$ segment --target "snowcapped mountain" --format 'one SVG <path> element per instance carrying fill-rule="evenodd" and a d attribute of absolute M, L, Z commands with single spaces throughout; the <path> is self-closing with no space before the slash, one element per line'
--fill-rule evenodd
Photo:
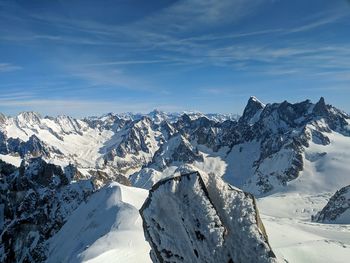
<path fill-rule="evenodd" d="M 222 175 L 228 182 L 255 194 L 261 195 L 284 187 L 299 177 L 308 162 L 315 162 L 316 155 L 310 152 L 311 146 L 315 145 L 326 146 L 331 144 L 331 138 L 349 138 L 349 116 L 324 102 L 323 97 L 315 105 L 309 101 L 292 104 L 285 102 L 265 105 L 253 97 L 250 98 L 242 116 L 237 122 L 233 121 L 218 122 L 212 121 L 204 117 L 193 120 L 186 115 L 181 116 L 173 126 L 183 137 L 191 143 L 193 155 L 197 152 L 210 158 L 203 158 L 204 165 L 216 158 L 218 163 L 222 162 L 226 166 Z M 149 168 L 162 167 L 159 171 L 165 168 L 162 160 L 153 159 L 153 162 L 145 166 Z M 179 154 L 179 150 L 174 151 L 171 147 L 164 147 L 167 152 L 161 155 L 172 156 L 173 151 Z M 167 158 L 168 167 L 173 166 L 172 161 Z M 142 176 L 147 176 L 145 172 L 141 171 Z M 138 174 L 131 177 L 140 177 Z"/>
<path fill-rule="evenodd" d="M 95 185 L 99 187 L 116 178 L 129 177 L 137 186 L 151 188 L 149 181 L 153 183 L 184 165 L 190 164 L 207 172 L 214 166 L 220 170 L 221 176 L 231 184 L 258 195 L 276 192 L 308 177 L 299 176 L 308 172 L 308 168 L 315 169 L 319 159 L 328 159 L 327 149 L 333 152 L 332 148 L 339 140 L 348 142 L 350 132 L 349 127 L 350 118 L 347 114 L 326 103 L 322 97 L 315 105 L 309 101 L 292 104 L 287 102 L 268 104 L 266 105 L 252 96 L 238 121 L 227 119 L 220 121 L 214 118 L 209 118 L 203 114 L 169 114 L 155 110 L 147 115 L 135 114 L 126 114 L 122 115 L 112 114 L 79 120 L 66 116 L 52 117 L 44 117 L 32 112 L 22 113 L 15 117 L 2 116 L 0 126 L 0 158 L 18 165 L 22 159 L 40 156 L 49 162 L 63 166 L 74 163 L 85 179 L 94 178 Z M 344 186 L 347 180 L 340 176 L 337 180 L 338 184 L 332 185 L 327 191 L 334 191 Z M 323 175 L 319 180 L 328 180 Z M 141 182 L 148 182 L 147 187 Z"/>
<path fill-rule="evenodd" d="M 80 120 L 67 116 L 49 117 L 42 117 L 38 114 L 33 112 L 24 112 L 15 117 L 7 117 L 1 114 L 0 131 L 0 155 L 6 155 L 6 160 L 17 158 L 16 164 L 22 159 L 40 156 L 51 162 L 60 165 L 67 165 L 74 162 L 88 179 L 91 175 L 87 172 L 92 169 L 102 170 L 112 178 L 115 174 L 126 175 L 131 174 L 150 162 L 162 143 L 166 141 L 176 132 L 171 123 L 176 122 L 182 115 L 178 113 L 167 113 L 156 110 L 148 114 L 108 114 L 101 117 L 91 117 Z M 208 114 L 209 118 L 220 120 L 232 119 L 234 115 Z M 204 118 L 205 114 L 195 113 L 188 113 L 191 119 Z"/>
<path fill-rule="evenodd" d="M 192 119 L 197 119 L 201 117 L 205 117 L 211 120 L 222 122 L 226 120 L 237 120 L 240 116 L 237 114 L 231 114 L 209 113 L 204 114 L 200 112 L 190 111 L 178 112 L 174 112 L 170 113 L 156 109 L 146 114 L 140 113 L 133 113 L 129 112 L 123 113 L 109 113 L 104 115 L 100 117 L 88 117 L 84 120 L 88 121 L 99 120 L 104 120 L 110 118 L 117 118 L 123 120 L 129 120 L 133 121 L 142 119 L 143 117 L 147 117 L 152 120 L 153 123 L 159 124 L 165 121 L 172 123 L 177 121 L 179 117 L 180 117 L 184 114 L 188 115 Z"/>
<path fill-rule="evenodd" d="M 325 226 L 311 222 L 310 217 L 320 211 L 315 220 L 319 222 L 331 222 L 329 215 L 340 215 L 339 208 L 344 208 L 347 204 L 342 202 L 344 196 L 329 199 L 337 190 L 350 184 L 350 151 L 350 116 L 329 104 L 322 98 L 315 104 L 308 100 L 293 104 L 288 102 L 265 104 L 251 96 L 240 118 L 230 115 L 203 114 L 191 112 L 170 114 L 156 110 L 148 114 L 107 114 L 100 117 L 77 119 L 67 116 L 43 117 L 33 112 L 25 112 L 14 117 L 0 116 L 0 182 L 1 186 L 0 221 L 1 242 L 0 257 L 4 262 L 21 262 L 22 258 L 34 262 L 58 258 L 75 262 L 107 260 L 109 254 L 136 262 L 149 251 L 149 245 L 142 237 L 141 218 L 135 214 L 147 197 L 147 191 L 160 181 L 196 171 L 202 174 L 215 174 L 233 186 L 255 195 L 262 219 L 277 257 L 292 262 L 304 262 L 292 235 L 286 237 L 282 236 L 283 231 L 299 233 L 308 246 L 301 249 L 307 251 L 311 262 L 328 262 L 344 247 L 350 246 L 350 237 L 342 236 L 341 232 L 348 227 Z M 69 255 L 63 253 L 60 247 L 65 247 L 65 240 L 70 239 L 70 233 L 81 242 L 80 246 L 69 245 Z M 319 239 L 330 242 L 329 249 L 323 248 L 324 254 L 318 257 L 309 251 L 319 248 Z M 135 238 L 135 245 L 128 246 L 120 237 L 124 230 L 133 232 L 135 226 L 135 231 L 130 240 Z M 110 246 L 101 246 L 102 242 L 115 242 L 126 249 L 117 250 Z M 87 218 L 87 224 L 78 228 L 79 214 Z M 107 231 L 106 226 L 99 222 L 101 217 L 110 217 Z M 96 225 L 96 234 L 85 230 L 91 225 Z M 211 207 L 202 207 L 199 211 L 213 211 Z M 135 256 L 134 249 L 144 252 Z M 128 216 L 132 219 L 128 224 L 124 222 Z M 99 212 L 95 210 L 99 206 L 104 208 Z M 251 208 L 248 216 L 255 213 Z M 222 221 L 225 228 L 230 224 Z M 113 180 L 121 184 L 113 185 Z M 133 195 L 138 201 L 134 204 Z M 345 257 L 350 254 L 342 252 Z M 223 215 L 218 216 L 223 221 Z"/>

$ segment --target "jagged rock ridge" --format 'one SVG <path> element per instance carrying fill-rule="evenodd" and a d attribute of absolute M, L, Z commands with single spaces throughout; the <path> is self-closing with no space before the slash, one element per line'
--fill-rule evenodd
<path fill-rule="evenodd" d="M 333 223 L 350 224 L 350 185 L 349 185 L 342 188 L 335 193 L 330 199 L 326 206 L 322 210 L 312 217 L 312 220 L 316 222 L 329 223 Z"/>
<path fill-rule="evenodd" d="M 145 235 L 152 248 L 151 255 L 153 262 L 278 262 L 268 243 L 267 237 L 256 207 L 254 197 L 226 184 L 219 178 L 213 175 L 208 176 L 203 180 L 199 173 L 195 172 L 158 182 L 150 191 L 149 196 L 140 211 L 143 218 Z"/>
<path fill-rule="evenodd" d="M 23 161 L 19 169 L 3 162 L 0 163 L 0 241 L 0 262 L 43 262 L 46 257 L 46 252 L 45 241 L 56 233 L 65 222 L 67 217 L 78 207 L 80 203 L 84 202 L 94 190 L 93 182 L 86 180 L 81 180 L 77 182 L 71 182 L 75 179 L 77 171 L 73 166 L 67 166 L 64 170 L 60 167 L 52 164 L 46 163 L 42 158 L 35 158 L 27 161 Z"/>

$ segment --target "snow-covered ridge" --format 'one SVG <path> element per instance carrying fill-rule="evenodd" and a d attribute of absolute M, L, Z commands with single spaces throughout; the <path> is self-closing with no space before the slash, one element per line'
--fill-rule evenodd
<path fill-rule="evenodd" d="M 57 234 L 47 241 L 48 251 L 47 255 L 48 257 L 47 263 L 66 262 L 129 262 L 127 263 L 151 262 L 149 255 L 150 248 L 143 235 L 142 226 L 142 221 L 138 211 L 147 195 L 147 191 L 140 189 L 128 187 L 117 183 L 112 183 L 102 188 L 91 196 L 87 203 L 82 203 L 67 219 L 66 223 Z"/>

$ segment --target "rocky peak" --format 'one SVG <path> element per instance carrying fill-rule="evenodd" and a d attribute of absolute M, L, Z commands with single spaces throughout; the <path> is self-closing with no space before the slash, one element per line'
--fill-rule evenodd
<path fill-rule="evenodd" d="M 164 112 L 157 109 L 155 109 L 148 114 L 148 115 L 152 120 L 152 121 L 158 124 L 165 120 L 167 120 L 167 114 Z"/>
<path fill-rule="evenodd" d="M 140 119 L 136 120 L 131 123 L 131 129 L 137 129 L 146 130 L 153 126 L 153 123 L 150 117 L 146 116 L 142 116 Z"/>
<path fill-rule="evenodd" d="M 144 224 L 145 239 L 151 244 L 151 257 L 154 262 L 206 262 L 210 263 L 219 262 L 258 262 L 278 262 L 269 244 L 267 236 L 256 206 L 254 197 L 230 186 L 214 175 L 200 175 L 197 171 L 161 181 L 152 187 L 148 197 L 140 211 Z"/>
<path fill-rule="evenodd" d="M 199 153 L 197 149 L 193 147 L 189 141 L 185 137 L 180 134 L 176 134 L 160 147 L 160 148 L 155 154 L 152 161 L 159 169 L 163 169 L 175 162 L 179 163 L 184 162 L 188 163 L 192 163 L 195 161 L 203 161 L 203 156 Z"/>
<path fill-rule="evenodd" d="M 250 123 L 250 124 L 255 122 L 258 117 L 259 113 L 264 109 L 265 106 L 266 105 L 261 102 L 255 97 L 251 96 L 253 97 L 250 97 L 247 104 L 245 108 L 242 116 L 240 119 L 241 122 Z"/>
<path fill-rule="evenodd" d="M 168 139 L 176 133 L 175 129 L 169 122 L 165 120 L 166 121 L 163 121 L 160 125 L 160 130 L 164 136 L 166 140 L 167 139 Z"/>
<path fill-rule="evenodd" d="M 82 128 L 83 128 L 77 119 L 75 119 L 69 116 L 63 115 L 61 115 L 56 117 L 55 121 L 60 127 L 63 133 L 67 134 L 76 133 L 82 135 Z"/>
<path fill-rule="evenodd" d="M 327 105 L 323 97 L 320 98 L 320 99 L 315 105 L 312 112 L 314 116 L 313 117 L 317 119 L 322 118 L 326 124 L 327 128 L 338 132 L 344 134 L 342 135 L 350 136 L 350 133 L 348 128 L 350 116 L 336 108 L 331 105 Z"/>
<path fill-rule="evenodd" d="M 313 111 L 313 113 L 320 116 L 324 116 L 328 114 L 328 108 L 325 102 L 325 101 L 324 97 L 321 97 L 319 101 L 315 104 Z"/>
<path fill-rule="evenodd" d="M 181 115 L 178 121 L 178 123 L 184 124 L 182 125 L 185 126 L 190 123 L 192 119 L 190 117 L 188 114 L 184 113 L 185 114 Z"/>
<path fill-rule="evenodd" d="M 40 124 L 41 120 L 41 115 L 38 113 L 30 111 L 26 112 L 21 112 L 16 118 L 16 120 L 17 124 L 21 127 L 31 125 L 35 125 Z"/>
<path fill-rule="evenodd" d="M 127 124 L 131 122 L 131 120 L 129 119 L 122 118 L 119 116 L 113 113 L 110 113 L 103 115 L 100 117 L 89 117 L 82 120 L 86 123 L 87 123 L 90 128 L 94 129 L 96 128 L 102 131 L 102 130 L 106 129 L 107 130 L 112 130 L 117 131 L 119 130 Z"/>
<path fill-rule="evenodd" d="M 191 133 L 199 129 L 204 128 L 206 129 L 211 127 L 215 125 L 217 123 L 213 120 L 210 120 L 207 116 L 203 116 L 196 118 L 190 118 L 187 114 L 183 114 L 179 119 L 174 125 L 175 128 L 182 133 Z"/>
<path fill-rule="evenodd" d="M 0 126 L 2 126 L 6 124 L 7 120 L 7 118 L 4 114 L 0 113 Z"/>
<path fill-rule="evenodd" d="M 151 136 L 151 133 L 153 133 L 153 129 L 152 129 L 154 125 L 149 117 L 144 116 L 140 119 L 134 121 L 129 124 L 127 132 L 123 136 L 123 138 L 115 150 L 116 155 L 123 158 L 128 154 L 138 155 L 141 151 L 145 153 L 150 153 L 152 145 L 151 146 L 148 142 Z M 107 159 L 111 159 L 110 154 Z"/>
<path fill-rule="evenodd" d="M 26 177 L 30 179 L 34 182 L 42 187 L 55 187 L 69 184 L 71 178 L 67 177 L 61 167 L 47 162 L 40 157 L 32 158 L 28 160 L 23 160 L 20 167 L 19 172 L 20 177 Z"/>
<path fill-rule="evenodd" d="M 35 157 L 41 156 L 46 157 L 50 157 L 52 153 L 53 154 L 62 154 L 58 149 L 49 146 L 42 141 L 34 134 L 33 135 L 29 137 L 28 141 L 20 143 L 18 151 L 22 157 L 28 156 Z"/>

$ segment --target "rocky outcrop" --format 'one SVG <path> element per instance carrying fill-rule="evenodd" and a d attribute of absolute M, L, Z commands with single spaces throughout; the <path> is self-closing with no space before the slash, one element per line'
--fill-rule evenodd
<path fill-rule="evenodd" d="M 259 119 L 259 115 L 260 115 L 265 106 L 262 102 L 261 102 L 255 97 L 250 97 L 246 106 L 243 113 L 242 117 L 240 118 L 240 122 L 251 124 L 253 124 Z"/>
<path fill-rule="evenodd" d="M 4 204 L 0 207 L 0 226 L 0 252 L 0 262 L 41 262 L 45 260 L 46 254 L 45 241 L 57 232 L 65 222 L 67 217 L 77 208 L 79 204 L 85 201 L 94 190 L 93 185 L 91 181 L 82 180 L 78 182 L 71 183 L 72 174 L 64 172 L 61 167 L 50 164 L 39 158 L 35 158 L 27 161 L 23 161 L 19 170 L 12 166 L 0 162 L 0 204 Z"/>
<path fill-rule="evenodd" d="M 196 161 L 203 161 L 203 157 L 196 148 L 192 146 L 190 142 L 179 133 L 171 138 L 168 142 L 164 143 L 161 147 L 155 154 L 153 158 L 152 163 L 156 167 L 161 170 L 173 164 L 180 163 L 188 163 L 190 164 Z"/>
<path fill-rule="evenodd" d="M 312 216 L 312 220 L 316 222 L 327 223 L 350 224 L 350 185 L 349 185 L 342 188 L 335 193 L 330 199 L 326 206 L 319 212 L 316 215 Z"/>
<path fill-rule="evenodd" d="M 131 183 L 129 179 L 121 174 L 111 175 L 103 171 L 97 170 L 90 170 L 89 173 L 92 177 L 91 179 L 94 183 L 95 186 L 99 188 L 100 187 L 105 185 L 110 182 L 114 181 L 127 186 L 131 186 Z"/>
<path fill-rule="evenodd" d="M 29 157 L 50 157 L 54 155 L 62 155 L 62 152 L 58 149 L 52 146 L 48 145 L 42 141 L 35 135 L 30 136 L 27 141 L 23 141 L 18 138 L 8 138 L 6 134 L 0 132 L 0 154 L 7 154 L 18 155 L 22 158 Z"/>
<path fill-rule="evenodd" d="M 158 150 L 160 142 L 165 140 L 162 134 L 159 130 L 159 126 L 154 124 L 148 117 L 144 117 L 139 120 L 132 122 L 125 127 L 123 129 L 117 143 L 113 144 L 105 149 L 104 150 L 104 161 L 106 165 L 112 166 L 120 173 L 127 174 L 131 170 L 139 169 L 144 165 L 148 164 L 152 159 L 154 153 Z"/>
<path fill-rule="evenodd" d="M 201 177 L 200 173 L 194 172 L 158 182 L 151 190 L 147 199 L 140 211 L 144 221 L 144 230 L 146 238 L 152 247 L 151 256 L 153 262 L 278 262 L 269 245 L 267 237 L 256 207 L 254 197 L 228 185 L 219 178 L 213 175 Z"/>

